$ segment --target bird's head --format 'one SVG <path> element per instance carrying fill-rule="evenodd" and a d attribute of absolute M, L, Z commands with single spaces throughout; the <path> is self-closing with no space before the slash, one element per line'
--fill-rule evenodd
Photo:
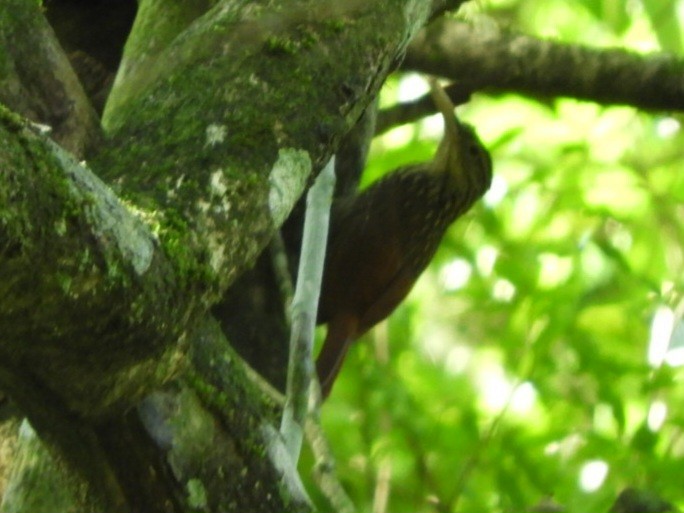
<path fill-rule="evenodd" d="M 433 172 L 447 174 L 458 190 L 472 195 L 476 199 L 482 196 L 490 187 L 492 178 L 492 162 L 489 153 L 480 140 L 472 127 L 459 121 L 454 112 L 455 107 L 445 92 L 433 78 L 430 83 L 433 100 L 444 119 L 444 135 L 432 164 Z"/>

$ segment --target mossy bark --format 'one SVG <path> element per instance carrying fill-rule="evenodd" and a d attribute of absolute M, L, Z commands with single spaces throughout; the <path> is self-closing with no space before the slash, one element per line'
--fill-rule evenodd
<path fill-rule="evenodd" d="M 101 133 L 98 119 L 56 38 L 50 26 L 42 15 L 39 2 L 20 0 L 4 0 L 0 6 L 0 102 L 11 106 L 14 111 L 35 122 L 40 122 L 51 127 L 53 139 L 80 159 L 99 142 Z"/>
<path fill-rule="evenodd" d="M 61 473 L 68 500 L 54 511 L 138 511 L 155 512 L 200 511 L 308 511 L 310 507 L 273 426 L 272 413 L 207 312 L 237 277 L 252 264 L 317 172 L 364 110 L 416 31 L 445 1 L 399 0 L 335 2 L 276 0 L 261 2 L 179 0 L 170 4 L 143 0 L 104 118 L 105 141 L 85 166 L 7 109 L 0 112 L 0 384 L 28 418 L 48 450 L 41 456 L 54 464 L 36 466 Z M 170 396 L 171 412 L 149 407 L 159 415 L 138 425 L 136 407 L 142 398 L 162 389 Z M 6 6 L 35 9 L 35 2 L 15 0 Z M 6 33 L 13 18 L 0 16 Z M 48 492 L 34 499 L 52 504 Z M 0 57 L 12 57 L 11 48 L 2 48 Z M 23 505 L 11 511 L 28 511 Z"/>

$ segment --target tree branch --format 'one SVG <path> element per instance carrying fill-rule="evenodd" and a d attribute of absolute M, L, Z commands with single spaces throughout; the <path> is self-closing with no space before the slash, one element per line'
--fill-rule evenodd
<path fill-rule="evenodd" d="M 181 347 L 178 343 L 197 304 L 180 292 L 181 282 L 174 279 L 173 263 L 159 250 L 159 245 L 145 221 L 123 205 L 101 181 L 59 147 L 33 132 L 5 110 L 0 109 L 0 160 L 4 163 L 0 177 L 0 216 L 4 221 L 0 227 L 0 330 L 3 336 L 0 346 L 0 365 L 54 393 L 69 411 L 83 418 L 94 418 L 114 409 L 127 408 L 144 394 L 144 390 L 170 378 L 178 368 Z M 5 383 L 9 390 L 21 383 Z"/>
<path fill-rule="evenodd" d="M 292 306 L 292 323 L 288 369 L 286 401 L 280 430 L 294 464 L 298 461 L 303 437 L 305 421 L 308 409 L 308 401 L 313 369 L 313 349 L 314 335 L 325 257 L 332 195 L 335 183 L 335 159 L 333 156 L 307 194 L 307 204 L 302 247 L 296 288 Z"/>
<path fill-rule="evenodd" d="M 402 68 L 451 78 L 470 90 L 502 91 L 517 92 L 537 97 L 567 96 L 607 104 L 627 104 L 641 109 L 668 110 L 684 110 L 684 61 L 676 56 L 661 54 L 642 55 L 620 49 L 598 49 L 537 39 L 532 37 L 479 28 L 454 20 L 440 19 L 425 29 L 411 42 Z"/>
<path fill-rule="evenodd" d="M 303 7 L 283 20 L 252 10 L 236 21 L 235 11 L 217 6 L 198 18 L 183 36 L 174 38 L 158 56 L 157 65 L 143 76 L 129 75 L 131 83 L 143 86 L 140 90 L 118 79 L 115 89 L 124 90 L 109 118 L 111 136 L 107 147 L 90 162 L 102 177 L 112 179 L 136 207 L 128 209 L 95 177 L 60 150 L 47 145 L 5 112 L 2 119 L 2 158 L 9 170 L 0 176 L 0 194 L 6 250 L 2 253 L 4 302 L 0 306 L 0 323 L 5 329 L 2 351 L 8 353 L 7 365 L 26 357 L 43 385 L 58 391 L 68 408 L 88 418 L 131 405 L 152 385 L 169 378 L 180 355 L 187 325 L 216 299 L 242 270 L 252 262 L 297 201 L 311 172 L 329 156 L 334 146 L 367 105 L 406 43 L 405 35 L 416 31 L 430 14 L 433 5 L 415 0 L 401 1 L 416 17 L 406 19 L 403 9 L 388 8 L 385 2 L 353 2 L 338 9 L 336 2 L 315 3 L 316 10 Z M 368 49 L 362 56 L 352 49 L 361 45 Z M 339 53 L 346 47 L 349 58 L 342 62 Z"/>
<path fill-rule="evenodd" d="M 356 508 L 344 489 L 335 472 L 335 463 L 331 448 L 320 424 L 319 411 L 312 411 L 306 423 L 306 436 L 315 459 L 313 475 L 319 488 L 336 513 L 355 513 Z M 320 404 L 320 392 L 317 400 Z"/>
<path fill-rule="evenodd" d="M 79 158 L 83 158 L 86 152 L 93 150 L 100 140 L 101 132 L 99 120 L 57 40 L 41 11 L 40 3 L 17 0 L 5 0 L 0 6 L 0 84 L 0 102 L 32 121 L 50 126 L 52 139 Z"/>
<path fill-rule="evenodd" d="M 431 94 L 428 93 L 416 100 L 402 103 L 384 109 L 377 114 L 376 135 L 381 134 L 397 126 L 413 122 L 432 114 L 438 112 Z M 471 94 L 476 91 L 471 87 L 460 83 L 454 83 L 443 89 L 454 105 L 457 106 L 469 101 Z"/>

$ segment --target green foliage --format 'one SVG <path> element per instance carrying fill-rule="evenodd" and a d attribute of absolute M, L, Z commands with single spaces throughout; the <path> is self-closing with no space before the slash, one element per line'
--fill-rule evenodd
<path fill-rule="evenodd" d="M 646 13 L 654 27 L 657 27 L 656 32 L 660 44 L 663 49 L 673 52 L 678 52 L 681 48 L 681 25 L 677 10 L 680 2 L 674 2 L 670 0 L 648 0 L 643 3 Z"/>
<path fill-rule="evenodd" d="M 679 118 L 563 99 L 543 103 L 514 95 L 493 98 L 480 95 L 462 110 L 462 117 L 475 126 L 494 157 L 495 181 L 489 195 L 451 229 L 433 263 L 402 307 L 354 347 L 324 412 L 324 425 L 333 445 L 340 477 L 361 512 L 522 512 L 551 501 L 571 512 L 607 512 L 620 491 L 629 486 L 649 490 L 680 507 L 684 506 L 680 477 L 684 469 L 682 368 L 664 361 L 656 346 L 668 343 L 667 320 L 677 319 L 682 306 L 684 256 L 682 151 L 684 141 Z M 681 2 L 610 0 L 482 0 L 481 7 L 529 34 L 552 35 L 569 42 L 682 51 L 676 11 Z M 435 150 L 428 123 L 397 129 L 376 141 L 366 180 L 404 163 L 426 160 Z M 394 83 L 384 93 L 394 101 L 401 86 Z"/>

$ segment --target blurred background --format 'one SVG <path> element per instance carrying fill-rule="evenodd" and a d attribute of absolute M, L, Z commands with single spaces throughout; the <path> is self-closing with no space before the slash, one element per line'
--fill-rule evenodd
<path fill-rule="evenodd" d="M 491 190 L 471 211 L 452 226 L 434 260 L 401 308 L 354 345 L 323 413 L 323 425 L 333 448 L 339 477 L 361 512 L 513 512 L 530 511 L 609 512 L 618 494 L 627 487 L 639 488 L 684 508 L 684 400 L 683 247 L 684 148 L 680 114 L 652 113 L 562 98 L 540 100 L 511 94 L 477 95 L 458 111 L 461 119 L 473 125 L 493 156 L 495 176 Z M 684 2 L 660 0 L 478 0 L 458 15 L 475 24 L 490 24 L 563 42 L 681 55 Z M 442 133 L 441 120 L 436 116 L 388 131 L 374 141 L 364 184 L 399 166 L 431 158 Z M 381 108 L 425 94 L 428 84 L 417 74 L 394 75 L 382 92 Z M 300 468 L 311 469 L 310 453 Z"/>

